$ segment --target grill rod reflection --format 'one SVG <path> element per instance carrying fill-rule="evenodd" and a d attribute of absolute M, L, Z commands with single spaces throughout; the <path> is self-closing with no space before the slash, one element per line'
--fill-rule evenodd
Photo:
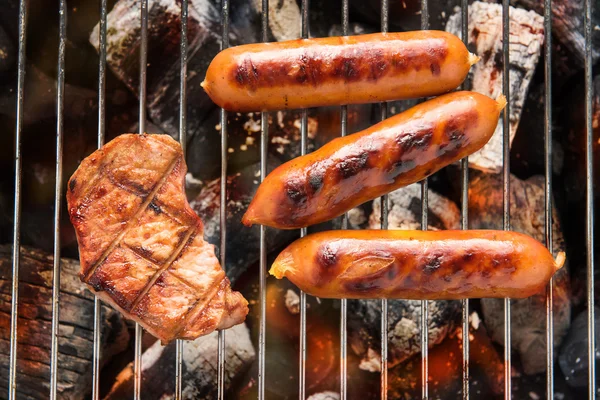
<path fill-rule="evenodd" d="M 381 299 L 381 356 L 380 367 L 381 371 L 380 384 L 381 400 L 387 400 L 388 390 L 388 299 Z M 380 224 L 382 230 L 388 229 L 388 222 L 389 208 L 388 195 L 381 196 L 381 209 Z M 388 0 L 381 0 L 381 29 L 382 33 L 387 33 L 389 22 L 389 5 Z M 381 120 L 386 119 L 388 112 L 387 103 L 384 102 L 380 104 L 381 110 Z"/>
<path fill-rule="evenodd" d="M 552 88 L 551 76 L 552 50 L 552 0 L 544 0 L 544 30 L 545 34 L 544 51 L 544 120 L 545 147 L 544 150 L 545 172 L 545 243 L 550 253 L 553 254 L 552 217 L 552 145 L 552 100 L 551 96 Z M 548 285 L 546 293 L 546 316 L 547 364 L 546 398 L 549 400 L 554 400 L 554 384 L 553 380 L 554 362 L 553 305 L 553 278 L 551 278 Z"/>
<path fill-rule="evenodd" d="M 187 48 L 188 44 L 187 32 L 188 20 L 188 0 L 182 0 L 181 5 L 180 57 L 181 61 L 180 68 L 180 103 L 179 126 L 179 140 L 182 150 L 184 161 L 186 156 L 187 124 L 187 72 L 188 52 Z M 182 397 L 182 361 L 184 346 L 184 341 L 180 339 L 176 341 L 175 389 L 175 400 L 180 400 Z"/>
<path fill-rule="evenodd" d="M 507 100 L 503 116 L 503 230 L 510 230 L 510 147 L 509 143 L 510 127 L 510 70 L 509 49 L 510 37 L 509 28 L 510 24 L 509 7 L 509 0 L 503 0 L 502 5 L 502 20 L 503 52 L 503 71 L 502 75 L 503 87 L 503 93 Z M 504 399 L 511 400 L 511 326 L 510 299 L 505 298 L 504 303 L 504 358 L 505 362 L 504 377 Z"/>
<path fill-rule="evenodd" d="M 341 299 L 340 308 L 340 400 L 346 400 L 347 396 L 347 299 Z M 347 36 L 349 33 L 349 7 L 348 0 L 342 0 L 342 32 L 343 36 Z M 347 105 L 342 105 L 340 111 L 340 135 L 343 137 L 347 135 L 348 110 Z M 348 229 L 348 213 L 344 213 L 341 218 L 341 229 Z"/>
<path fill-rule="evenodd" d="M 17 316 L 18 308 L 20 245 L 21 211 L 21 186 L 22 172 L 21 149 L 21 142 L 23 119 L 23 109 L 26 54 L 26 35 L 28 11 L 28 0 L 21 0 L 19 8 L 19 41 L 17 87 L 17 101 L 15 135 L 15 186 L 14 201 L 13 232 L 11 299 L 10 344 L 9 376 L 8 383 L 8 395 L 10 400 L 16 399 L 17 342 L 17 326 L 18 320 Z"/>
<path fill-rule="evenodd" d="M 141 39 L 140 49 L 139 104 L 139 133 L 142 134 L 146 132 L 146 93 L 147 71 L 147 57 L 148 23 L 148 0 L 141 0 L 140 7 Z M 143 329 L 137 322 L 135 326 L 134 365 L 134 400 L 141 400 L 141 390 L 142 348 L 142 343 Z"/>
<path fill-rule="evenodd" d="M 260 304 L 260 323 L 259 328 L 258 359 L 258 396 L 259 400 L 264 400 L 265 396 L 265 373 L 266 329 L 266 280 L 267 260 L 266 237 L 266 226 L 260 224 L 260 259 L 259 270 Z M 268 113 L 262 111 L 261 118 L 260 164 L 260 182 L 263 182 L 267 173 L 267 160 L 268 130 L 269 126 L 268 119 Z M 261 17 L 261 41 L 267 41 L 268 17 L 268 0 L 262 0 Z"/>
<path fill-rule="evenodd" d="M 592 400 L 596 398 L 595 361 L 595 336 L 594 271 L 594 223 L 593 150 L 593 123 L 592 119 L 593 105 L 592 46 L 592 0 L 585 0 L 584 7 L 585 67 L 585 93 L 586 155 L 585 159 L 586 163 L 586 240 L 587 262 L 587 297 L 588 319 L 588 398 Z"/>
<path fill-rule="evenodd" d="M 421 303 L 421 391 L 423 400 L 428 398 L 428 339 L 428 300 L 422 300 Z M 421 230 L 428 230 L 428 180 L 426 177 L 421 183 Z M 421 29 L 425 30 L 429 29 L 429 17 L 428 0 L 421 0 Z"/>
<path fill-rule="evenodd" d="M 99 41 L 99 69 L 98 92 L 98 123 L 97 148 L 101 148 L 105 140 L 105 105 L 106 83 L 106 68 L 107 48 L 106 44 L 107 24 L 107 0 L 100 0 L 100 18 Z M 92 400 L 99 400 L 100 396 L 100 359 L 101 325 L 101 300 L 95 295 L 94 302 L 94 325 L 93 348 L 92 387 Z"/>
<path fill-rule="evenodd" d="M 306 293 L 301 290 L 300 293 L 300 330 L 299 365 L 299 399 L 304 400 L 306 397 L 306 355 L 307 351 L 306 344 Z M 307 110 L 302 108 L 301 113 L 301 125 L 300 129 L 301 137 L 301 156 L 306 155 L 307 151 L 307 146 L 308 134 L 307 127 L 308 123 Z M 301 30 L 302 38 L 305 39 L 309 37 L 309 22 L 308 18 L 309 8 L 309 0 L 302 0 L 301 7 Z M 300 233 L 300 237 L 306 236 L 307 232 L 307 228 L 301 228 Z"/>
<path fill-rule="evenodd" d="M 221 164 L 220 197 L 219 217 L 220 239 L 220 251 L 219 256 L 221 265 L 226 272 L 226 242 L 227 236 L 226 225 L 227 211 L 226 207 L 227 201 L 227 153 L 228 141 L 227 118 L 227 112 L 222 108 L 220 114 L 221 136 Z M 224 399 L 225 363 L 225 331 L 221 330 L 218 333 L 218 355 L 217 378 L 217 398 L 220 400 Z M 221 51 L 229 47 L 229 0 L 222 0 L 221 17 L 222 32 L 221 43 Z"/>
<path fill-rule="evenodd" d="M 462 367 L 462 394 L 463 400 L 469 400 L 469 350 L 470 346 L 469 337 L 469 300 L 465 298 L 462 302 L 462 348 L 463 352 Z M 468 157 L 464 157 L 460 163 L 461 167 L 461 229 L 465 230 L 469 228 L 469 207 L 468 192 L 469 178 Z M 468 0 L 461 0 L 461 35 L 464 45 L 468 46 L 469 41 L 468 18 Z M 461 90 L 467 90 L 469 85 L 465 81 L 461 86 Z"/>
<path fill-rule="evenodd" d="M 66 0 L 60 0 L 59 9 L 59 39 L 57 71 L 57 103 L 56 107 L 57 115 L 56 140 L 55 193 L 53 230 L 54 228 L 53 250 L 52 310 L 51 343 L 50 376 L 50 399 L 55 400 L 57 397 L 58 345 L 59 323 L 60 309 L 59 311 L 60 293 L 60 226 L 62 191 L 63 151 L 64 101 L 65 59 L 67 13 Z"/>

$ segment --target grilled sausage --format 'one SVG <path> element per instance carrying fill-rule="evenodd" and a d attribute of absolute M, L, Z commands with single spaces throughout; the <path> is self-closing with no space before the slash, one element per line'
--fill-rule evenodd
<path fill-rule="evenodd" d="M 544 289 L 551 277 L 565 263 L 564 253 L 560 253 L 556 261 L 542 244 L 530 237 L 516 232 L 487 230 L 453 231 L 366 230 L 362 231 L 331 231 L 312 234 L 295 241 L 278 256 L 269 272 L 278 278 L 286 277 L 302 290 L 312 295 L 325 298 L 385 298 L 416 299 L 511 298 L 526 298 Z"/>
<path fill-rule="evenodd" d="M 454 89 L 460 85 L 466 77 L 471 65 L 478 61 L 478 57 L 469 53 L 461 40 L 452 34 L 441 31 L 417 31 L 410 32 L 295 40 L 287 42 L 251 44 L 229 48 L 217 54 L 209 66 L 202 86 L 215 103 L 226 110 L 240 112 L 303 108 L 332 105 L 366 103 L 437 95 Z"/>
<path fill-rule="evenodd" d="M 283 164 L 271 172 L 259 187 L 256 194 L 242 220 L 245 225 L 261 224 L 283 229 L 294 229 L 322 222 L 336 217 L 366 201 L 425 178 L 443 167 L 480 149 L 491 137 L 496 127 L 500 111 L 507 102 L 502 95 L 496 102 L 486 96 L 472 92 L 453 92 L 423 103 L 358 133 L 335 139 L 315 152 L 295 159 Z"/>

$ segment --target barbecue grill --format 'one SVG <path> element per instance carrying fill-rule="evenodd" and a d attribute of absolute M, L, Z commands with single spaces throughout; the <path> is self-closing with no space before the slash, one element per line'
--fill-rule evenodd
<path fill-rule="evenodd" d="M 24 114 L 23 110 L 26 64 L 26 43 L 28 28 L 28 0 L 20 0 L 15 159 L 15 177 L 12 267 L 12 288 L 8 398 L 17 399 L 17 316 L 19 282 L 22 182 L 21 134 Z M 585 227 L 587 259 L 588 398 L 596 399 L 594 324 L 594 248 L 592 91 L 592 0 L 584 0 L 585 50 L 586 185 L 586 223 Z M 67 0 L 60 0 L 58 12 L 60 16 L 56 110 L 56 173 L 54 227 L 54 247 L 50 381 L 49 398 L 57 399 L 58 347 L 60 302 L 60 244 L 59 223 L 61 218 L 63 154 L 63 115 L 65 92 L 65 51 L 67 39 Z M 544 26 L 545 34 L 544 53 L 545 93 L 544 97 L 545 167 L 545 242 L 552 253 L 552 79 L 552 0 L 544 0 Z M 260 268 L 258 360 L 258 398 L 265 399 L 266 320 L 266 278 L 267 260 L 266 227 L 260 226 Z M 98 82 L 99 103 L 97 140 L 99 148 L 104 143 L 106 126 L 105 105 L 107 42 L 107 0 L 100 0 L 100 20 Z M 179 138 L 185 153 L 187 110 L 186 85 L 188 54 L 188 0 L 181 0 L 181 43 Z M 141 24 L 139 106 L 139 133 L 146 130 L 146 83 L 148 36 L 148 0 L 139 0 L 141 4 Z M 510 231 L 509 102 L 503 114 L 503 228 Z M 299 398 L 306 399 L 307 337 L 307 295 L 300 293 Z M 347 334 L 347 301 L 342 299 L 340 311 L 340 347 L 339 386 L 340 400 L 348 397 Z M 547 326 L 547 352 L 546 399 L 554 399 L 553 295 L 550 288 L 546 296 Z M 469 300 L 462 300 L 462 398 L 469 399 Z M 100 345 L 101 301 L 95 298 L 92 395 L 95 400 L 100 397 Z M 428 398 L 428 303 L 422 300 L 421 341 L 421 398 Z M 381 300 L 381 399 L 388 399 L 388 375 L 387 300 Z M 505 298 L 504 396 L 507 400 L 511 398 L 511 302 Z M 226 110 L 221 110 L 221 187 L 220 208 L 226 211 L 228 139 Z M 503 93 L 510 99 L 509 68 L 509 0 L 503 0 Z M 133 397 L 139 400 L 141 391 L 142 327 L 135 325 L 134 383 Z M 217 375 L 218 399 L 225 399 L 225 346 L 228 332 L 220 331 L 218 337 L 218 368 Z M 466 159 L 461 161 L 461 229 L 468 228 L 468 163 Z M 260 129 L 261 181 L 267 174 L 268 113 L 262 112 Z M 180 339 L 176 344 L 175 400 L 182 398 L 182 359 L 186 346 Z M 222 49 L 229 47 L 229 0 L 221 0 Z M 226 258 L 226 212 L 220 211 L 220 262 L 224 267 Z M 301 30 L 303 39 L 309 36 L 309 0 L 301 0 Z M 301 110 L 301 153 L 307 153 L 308 123 L 308 110 Z M 428 183 L 426 179 L 421 183 L 422 203 L 422 229 L 427 229 Z M 262 0 L 261 39 L 268 41 L 268 0 Z M 468 35 L 468 0 L 461 0 L 462 38 L 466 43 Z M 349 33 L 349 0 L 340 0 L 343 34 Z M 388 32 L 388 0 L 381 0 L 381 32 Z M 429 29 L 428 0 L 421 0 L 421 28 Z M 381 229 L 388 228 L 388 206 L 387 196 L 382 199 Z M 341 105 L 341 136 L 347 135 L 348 108 Z M 381 119 L 388 117 L 388 106 L 381 104 Z M 342 220 L 342 228 L 349 226 L 346 214 Z M 307 234 L 304 227 L 300 236 Z"/>

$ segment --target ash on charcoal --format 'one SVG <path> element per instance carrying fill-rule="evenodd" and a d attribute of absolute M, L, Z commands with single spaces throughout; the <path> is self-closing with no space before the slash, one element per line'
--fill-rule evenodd
<path fill-rule="evenodd" d="M 47 399 L 50 374 L 52 303 L 52 278 L 53 260 L 51 255 L 32 248 L 21 247 L 20 283 L 17 359 L 17 397 Z M 61 263 L 61 282 L 58 348 L 58 399 L 82 399 L 91 391 L 93 340 L 94 296 L 79 279 L 79 261 L 62 258 Z M 8 366 L 10 331 L 12 246 L 2 245 L 0 249 L 0 327 L 0 360 L 4 366 Z M 101 365 L 105 364 L 116 354 L 126 349 L 129 339 L 129 334 L 120 314 L 108 307 L 102 306 Z M 5 388 L 8 380 L 8 368 L 0 368 L 1 386 Z"/>
<path fill-rule="evenodd" d="M 227 205 L 227 257 L 225 269 L 229 278 L 233 282 L 250 266 L 259 260 L 260 227 L 256 225 L 250 228 L 243 226 L 240 220 L 249 205 L 259 185 L 260 164 L 253 164 L 246 167 L 236 174 L 228 176 L 227 181 L 228 194 Z M 206 183 L 195 200 L 191 201 L 191 206 L 204 222 L 204 232 L 205 240 L 217 246 L 217 252 L 220 244 L 220 213 L 219 209 L 220 201 L 220 178 Z M 268 249 L 276 249 L 289 243 L 298 236 L 298 232 L 286 230 L 266 229 L 266 245 Z M 269 170 L 279 163 L 273 157 L 269 157 L 267 164 Z"/>
<path fill-rule="evenodd" d="M 389 229 L 421 229 L 421 184 L 415 183 L 390 193 L 388 196 L 389 205 L 388 224 Z M 428 215 L 429 229 L 433 230 L 444 229 L 458 229 L 460 226 L 460 212 L 455 203 L 431 190 L 428 190 Z M 380 229 L 381 201 L 379 198 L 373 201 L 373 211 L 370 216 L 369 221 L 369 229 Z"/>
<path fill-rule="evenodd" d="M 510 140 L 511 144 L 518 127 L 523 106 L 534 71 L 538 62 L 544 37 L 543 17 L 535 12 L 510 7 L 510 42 L 509 46 L 510 74 Z M 476 54 L 481 57 L 480 61 L 472 67 L 470 74 L 472 78 L 472 90 L 496 98 L 502 91 L 503 58 L 502 53 L 502 5 L 474 2 L 469 8 L 469 45 L 474 46 Z M 472 167 L 489 172 L 500 172 L 502 166 L 503 130 L 502 123 L 499 123 L 490 141 L 479 151 L 469 156 L 469 163 Z M 461 12 L 457 12 L 448 19 L 446 30 L 461 37 Z"/>
<path fill-rule="evenodd" d="M 326 391 L 328 392 L 323 392 L 314 394 L 310 396 L 307 400 L 338 400 L 340 399 L 340 395 L 336 392 Z"/>
<path fill-rule="evenodd" d="M 280 0 L 276 1 L 270 1 L 268 9 L 269 16 L 268 21 L 268 25 L 272 35 L 278 41 L 291 40 L 300 38 L 302 34 L 301 29 L 301 25 L 300 10 L 296 1 L 294 0 Z M 252 0 L 253 4 L 258 13 L 262 8 L 262 0 Z"/>
<path fill-rule="evenodd" d="M 544 288 L 540 293 L 525 299 L 512 299 L 511 307 L 512 348 L 519 353 L 524 374 L 542 373 L 546 368 L 546 292 Z M 523 181 L 511 175 L 510 186 L 511 229 L 528 235 L 544 243 L 544 227 L 545 203 L 544 190 L 544 176 L 535 176 Z M 470 229 L 502 229 L 502 179 L 501 175 L 478 173 L 473 176 L 469 185 Z M 569 327 L 571 311 L 568 264 L 554 275 L 553 286 L 554 324 L 554 346 L 558 349 Z M 500 344 L 504 344 L 504 304 L 502 299 L 481 299 L 484 321 L 494 340 Z M 553 209 L 553 248 L 555 256 L 566 248 L 557 211 Z"/>
<path fill-rule="evenodd" d="M 214 399 L 217 395 L 217 376 L 218 332 L 212 333 L 196 340 L 184 343 L 182 380 L 183 384 L 183 398 L 200 400 L 205 399 Z M 158 341 L 142 354 L 142 373 L 141 398 L 161 398 L 173 395 L 175 388 L 175 342 L 163 347 Z M 229 390 L 234 380 L 246 372 L 255 357 L 255 351 L 251 341 L 249 331 L 245 324 L 240 324 L 228 329 L 225 351 L 225 389 Z M 133 370 L 133 363 L 129 363 L 118 375 L 115 383 L 103 400 L 114 400 L 128 398 L 133 392 L 134 377 Z"/>
<path fill-rule="evenodd" d="M 290 289 L 289 288 L 286 292 L 285 297 L 285 305 L 288 310 L 291 314 L 299 314 L 300 312 L 300 300 L 298 295 L 294 290 Z"/>
<path fill-rule="evenodd" d="M 349 344 L 353 351 L 362 358 L 360 368 L 371 371 L 378 371 L 380 367 L 380 305 L 379 301 L 351 300 L 349 304 L 348 318 Z M 388 324 L 389 346 L 388 361 L 391 368 L 420 352 L 420 324 L 421 312 L 420 301 L 402 300 L 389 300 Z M 420 229 L 421 211 L 421 202 L 420 185 L 414 184 L 389 193 L 389 229 Z M 460 314 L 461 304 L 457 301 L 429 301 L 429 345 L 432 347 L 442 342 L 454 328 Z M 456 205 L 449 200 L 429 190 L 429 217 L 430 229 L 455 229 L 459 227 L 460 213 Z M 380 229 L 380 198 L 373 201 L 373 209 L 369 221 L 369 229 Z"/>

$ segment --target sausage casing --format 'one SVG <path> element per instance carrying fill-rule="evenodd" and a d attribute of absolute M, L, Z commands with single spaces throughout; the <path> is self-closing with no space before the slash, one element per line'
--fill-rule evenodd
<path fill-rule="evenodd" d="M 443 167 L 480 149 L 491 137 L 496 127 L 500 111 L 506 105 L 503 96 L 497 102 L 486 96 L 472 92 L 453 92 L 425 102 L 358 133 L 335 139 L 316 151 L 283 164 L 271 172 L 260 185 L 242 221 L 246 225 L 261 224 L 283 229 L 294 229 L 326 221 L 340 215 L 354 207 L 401 187 L 418 181 L 432 174 Z"/>
<path fill-rule="evenodd" d="M 250 44 L 229 48 L 218 53 L 209 66 L 202 86 L 215 103 L 226 110 L 242 112 L 303 108 L 331 105 L 377 102 L 390 100 L 433 96 L 453 90 L 463 82 L 471 66 L 478 58 L 470 53 L 458 37 L 444 31 L 416 31 L 410 32 L 295 40 L 275 43 Z"/>
<path fill-rule="evenodd" d="M 322 232 L 306 236 L 292 243 L 275 260 L 270 273 L 278 278 L 286 277 L 306 293 L 323 298 L 369 298 L 412 299 L 421 300 L 479 298 L 525 298 L 543 290 L 551 277 L 564 263 L 564 253 L 560 253 L 556 261 L 543 245 L 531 237 L 511 231 L 478 230 L 464 231 L 353 230 Z"/>

